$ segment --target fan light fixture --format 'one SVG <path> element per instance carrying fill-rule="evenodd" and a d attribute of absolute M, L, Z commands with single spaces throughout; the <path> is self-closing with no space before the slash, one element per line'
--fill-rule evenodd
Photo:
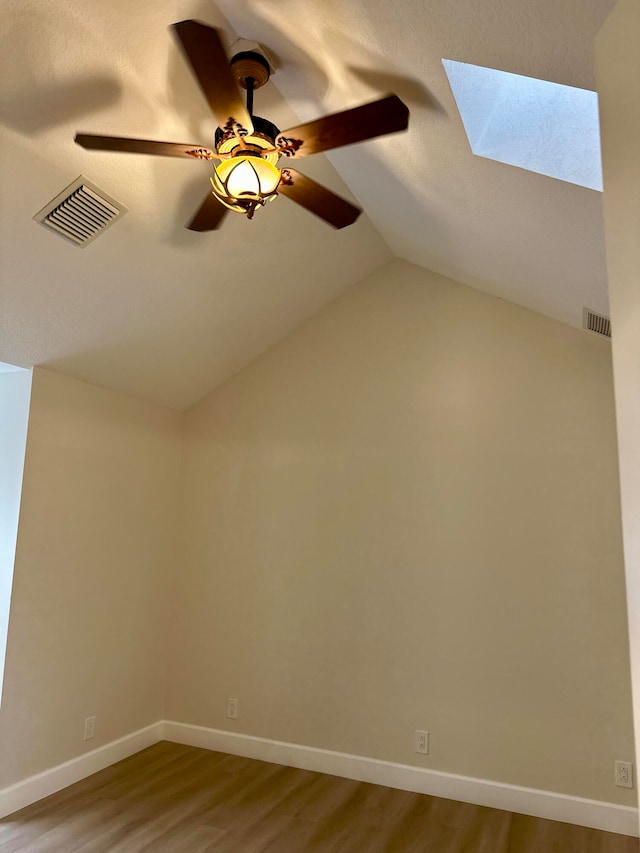
<path fill-rule="evenodd" d="M 396 95 L 390 94 L 371 102 L 281 131 L 273 122 L 253 114 L 253 93 L 268 82 L 271 71 L 269 63 L 259 50 L 243 50 L 228 59 L 219 30 L 194 20 L 185 20 L 172 25 L 172 29 L 216 121 L 214 147 L 134 138 L 77 133 L 75 142 L 86 149 L 217 161 L 211 179 L 211 189 L 187 227 L 196 232 L 212 231 L 218 228 L 229 209 L 253 219 L 254 212 L 280 193 L 336 228 L 348 227 L 359 217 L 361 210 L 335 193 L 289 166 L 290 158 L 299 158 L 408 129 L 409 109 Z M 281 157 L 287 157 L 287 168 L 280 170 L 276 167 Z M 241 91 L 246 89 L 246 105 Z"/>
<path fill-rule="evenodd" d="M 246 154 L 225 160 L 215 168 L 214 175 L 211 179 L 212 191 L 216 198 L 230 210 L 245 214 L 251 219 L 256 209 L 276 197 L 281 178 L 280 171 L 272 163 L 253 154 Z"/>

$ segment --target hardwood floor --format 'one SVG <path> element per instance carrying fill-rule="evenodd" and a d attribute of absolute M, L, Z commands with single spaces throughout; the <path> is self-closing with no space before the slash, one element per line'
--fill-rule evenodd
<path fill-rule="evenodd" d="M 637 853 L 640 845 L 636 839 L 321 774 L 170 743 L 164 741 L 0 821 L 0 853 L 139 853 L 205 853 L 418 853 Z"/>

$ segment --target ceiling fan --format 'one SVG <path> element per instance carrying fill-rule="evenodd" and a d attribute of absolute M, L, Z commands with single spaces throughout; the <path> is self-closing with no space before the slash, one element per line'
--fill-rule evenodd
<path fill-rule="evenodd" d="M 321 185 L 291 168 L 277 168 L 280 158 L 298 158 L 402 130 L 408 127 L 409 108 L 394 94 L 349 110 L 325 116 L 282 132 L 272 122 L 253 114 L 253 93 L 269 80 L 270 68 L 266 58 L 256 51 L 247 51 L 236 54 L 229 63 L 218 30 L 193 20 L 185 20 L 171 26 L 218 124 L 213 149 L 204 146 L 78 133 L 74 140 L 84 148 L 221 161 L 211 179 L 212 189 L 188 226 L 192 231 L 207 231 L 217 229 L 228 209 L 253 218 L 254 212 L 281 193 L 337 228 L 348 226 L 356 220 L 361 210 Z M 246 89 L 246 104 L 239 87 Z"/>

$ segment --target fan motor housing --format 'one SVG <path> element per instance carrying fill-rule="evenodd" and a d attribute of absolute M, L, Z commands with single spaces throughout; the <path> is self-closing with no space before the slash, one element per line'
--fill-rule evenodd
<path fill-rule="evenodd" d="M 250 136 L 245 138 L 250 148 L 250 137 L 258 137 L 267 141 L 274 147 L 276 138 L 280 132 L 279 128 L 274 124 L 268 120 L 258 116 L 253 116 L 252 119 L 254 129 Z M 220 150 L 220 146 L 224 139 L 225 133 L 219 126 L 215 133 L 215 144 L 216 150 Z"/>

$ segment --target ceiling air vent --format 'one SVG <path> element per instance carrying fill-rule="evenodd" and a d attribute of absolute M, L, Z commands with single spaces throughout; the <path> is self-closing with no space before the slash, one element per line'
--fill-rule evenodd
<path fill-rule="evenodd" d="M 583 308 L 583 328 L 593 333 L 607 338 L 611 338 L 611 322 L 609 317 L 595 312 L 587 308 Z"/>
<path fill-rule="evenodd" d="M 32 218 L 76 245 L 83 247 L 87 245 L 128 211 L 125 208 L 81 175 Z"/>

